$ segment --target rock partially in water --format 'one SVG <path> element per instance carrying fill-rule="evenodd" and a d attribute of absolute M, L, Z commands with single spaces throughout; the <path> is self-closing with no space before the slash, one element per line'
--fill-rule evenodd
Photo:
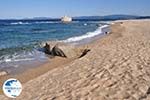
<path fill-rule="evenodd" d="M 73 45 L 61 43 L 52 42 L 50 43 L 46 43 L 44 47 L 45 51 L 44 50 L 45 53 L 50 55 L 53 56 L 58 56 L 68 58 L 80 58 L 86 55 L 90 50 L 91 49 L 80 48 Z M 52 49 L 49 48 L 52 47 Z"/>
<path fill-rule="evenodd" d="M 47 42 L 44 47 L 42 48 L 44 48 L 44 52 L 47 54 L 51 54 L 51 49 L 49 44 Z"/>

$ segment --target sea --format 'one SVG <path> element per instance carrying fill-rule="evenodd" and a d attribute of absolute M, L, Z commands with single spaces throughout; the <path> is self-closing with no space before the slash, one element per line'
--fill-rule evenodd
<path fill-rule="evenodd" d="M 96 36 L 104 35 L 104 31 L 103 33 L 101 28 L 109 24 L 108 22 L 94 21 L 74 21 L 70 23 L 63 23 L 60 21 L 39 20 L 0 20 L 0 71 L 3 70 L 7 71 L 9 73 L 16 73 L 16 71 L 25 69 L 32 65 L 34 66 L 32 67 L 38 66 L 48 61 L 49 58 L 42 52 L 38 49 L 41 48 L 41 44 L 47 41 L 60 41 L 70 43 L 76 43 L 76 44 L 88 42 L 94 38 L 92 37 L 98 37 Z"/>

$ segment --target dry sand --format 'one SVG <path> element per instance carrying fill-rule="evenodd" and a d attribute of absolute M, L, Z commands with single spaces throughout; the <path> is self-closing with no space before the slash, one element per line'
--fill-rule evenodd
<path fill-rule="evenodd" d="M 91 50 L 87 55 L 81 58 L 70 61 L 67 63 L 63 64 L 59 67 L 54 68 L 50 70 L 46 73 L 27 82 L 23 84 L 23 90 L 21 95 L 16 99 L 19 100 L 77 100 L 134 100 L 150 100 L 150 52 L 150 20 L 143 20 L 135 21 L 131 20 L 129 21 L 125 21 L 122 23 L 117 22 L 112 26 L 112 30 L 111 34 L 105 37 L 88 44 L 88 46 Z M 8 98 L 3 95 L 0 95 L 0 100 L 7 100 Z M 46 65 L 49 66 L 51 65 Z"/>

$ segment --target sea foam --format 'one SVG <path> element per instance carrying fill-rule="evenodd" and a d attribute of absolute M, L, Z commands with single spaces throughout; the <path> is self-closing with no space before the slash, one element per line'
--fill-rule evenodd
<path fill-rule="evenodd" d="M 24 22 L 18 21 L 20 22 L 13 22 L 9 24 L 12 25 L 22 25 L 35 24 L 47 24 L 54 23 L 58 23 L 60 22 L 47 21 L 42 21 L 30 22 Z"/>
<path fill-rule="evenodd" d="M 105 34 L 106 32 L 109 33 L 110 31 L 110 26 L 108 25 L 105 25 L 101 26 L 93 32 L 87 32 L 86 34 L 79 36 L 72 37 L 65 40 L 62 42 L 73 42 L 80 41 L 85 39 L 94 37 L 101 34 Z"/>
<path fill-rule="evenodd" d="M 14 22 L 9 24 L 14 25 L 20 25 L 27 24 L 31 24 L 27 22 Z"/>
<path fill-rule="evenodd" d="M 17 62 L 24 61 L 29 61 L 40 60 L 44 60 L 48 58 L 44 56 L 46 55 L 45 54 L 39 51 L 35 50 L 31 52 L 28 51 L 28 52 L 25 51 L 21 53 L 16 53 L 11 55 L 7 55 L 0 57 L 0 64 L 5 63 Z"/>

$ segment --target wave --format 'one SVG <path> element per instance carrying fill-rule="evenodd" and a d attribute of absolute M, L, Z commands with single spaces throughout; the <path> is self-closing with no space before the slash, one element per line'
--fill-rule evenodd
<path fill-rule="evenodd" d="M 43 21 L 31 22 L 24 22 L 18 21 L 20 22 L 13 22 L 9 24 L 12 25 L 21 25 L 34 24 L 47 24 L 54 23 L 58 23 L 60 22 L 48 21 Z"/>
<path fill-rule="evenodd" d="M 57 21 L 53 22 L 55 21 L 42 21 L 40 22 L 33 22 L 36 24 L 42 24 L 55 23 L 61 23 Z"/>
<path fill-rule="evenodd" d="M 41 55 L 39 57 L 43 56 L 42 55 L 42 53 L 41 53 L 36 50 L 39 46 L 38 44 L 34 43 L 30 45 L 24 45 L 20 47 L 10 47 L 8 48 L 4 47 L 6 48 L 1 48 L 0 51 L 0 65 L 3 63 L 20 62 L 18 61 L 28 61 L 35 60 L 36 57 L 36 59 L 38 58 L 37 55 Z"/>
<path fill-rule="evenodd" d="M 61 22 L 59 21 L 35 21 L 31 22 L 23 21 L 19 21 L 17 22 L 13 22 L 9 24 L 12 25 L 21 25 L 34 24 L 56 24 Z M 71 23 L 80 23 L 80 21 L 74 21 Z M 87 26 L 87 23 L 84 23 L 84 26 Z M 97 22 L 93 22 L 91 23 L 95 23 Z"/>
<path fill-rule="evenodd" d="M 107 32 L 107 33 L 110 32 L 110 26 L 108 25 L 104 25 L 100 27 L 93 32 L 89 32 L 83 35 L 79 36 L 72 37 L 65 40 L 62 42 L 75 42 L 80 41 L 85 39 L 94 37 L 98 35 L 103 34 Z"/>
<path fill-rule="evenodd" d="M 24 22 L 14 22 L 9 24 L 14 25 L 22 25 L 26 24 L 30 24 L 32 23 Z"/>
<path fill-rule="evenodd" d="M 15 53 L 11 55 L 7 54 L 9 55 L 4 55 L 0 57 L 0 64 L 5 64 L 5 63 L 9 64 L 7 63 L 17 62 L 32 61 L 46 60 L 47 58 L 44 53 L 37 50 L 34 50 L 30 52 L 29 51 L 25 51 L 21 53 Z"/>

